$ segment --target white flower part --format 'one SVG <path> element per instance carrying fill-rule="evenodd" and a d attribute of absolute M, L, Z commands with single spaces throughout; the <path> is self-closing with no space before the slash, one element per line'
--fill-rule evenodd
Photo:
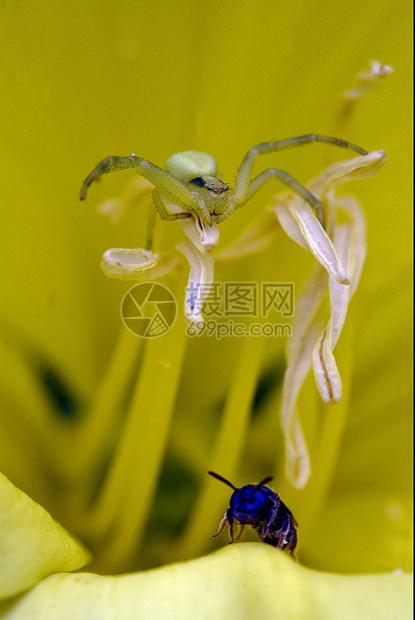
<path fill-rule="evenodd" d="M 371 152 L 366 155 L 336 163 L 327 168 L 317 177 L 307 184 L 307 188 L 320 200 L 324 200 L 325 196 L 328 191 L 333 189 L 338 185 L 350 180 L 363 178 L 375 175 L 386 162 L 387 157 L 384 151 L 379 150 Z"/>
<path fill-rule="evenodd" d="M 185 241 L 176 248 L 185 255 L 190 265 L 190 272 L 185 299 L 185 315 L 189 323 L 198 329 L 202 327 L 204 320 L 202 313 L 203 303 L 208 296 L 212 285 L 214 274 L 214 259 L 212 255 L 206 252 L 202 253 L 189 241 Z"/>
<path fill-rule="evenodd" d="M 350 196 L 345 196 L 337 199 L 337 205 L 343 208 L 346 213 L 350 218 L 354 227 L 353 254 L 352 273 L 352 277 L 350 285 L 350 300 L 359 283 L 365 260 L 367 251 L 366 230 L 366 221 L 364 213 L 357 200 Z"/>
<path fill-rule="evenodd" d="M 333 241 L 346 267 L 351 271 L 351 286 L 345 286 L 333 280 L 329 280 L 329 287 L 331 314 L 329 321 L 314 348 L 312 356 L 313 368 L 317 387 L 324 401 L 333 404 L 340 400 L 342 393 L 342 386 L 340 376 L 333 353 L 334 348 L 337 342 L 344 324 L 350 299 L 357 286 L 361 274 L 366 252 L 366 228 L 363 214 L 357 202 L 353 198 L 347 197 L 342 200 L 343 207 L 350 219 L 346 223 L 335 228 Z"/>
<path fill-rule="evenodd" d="M 349 283 L 349 275 L 343 265 L 329 237 L 322 227 L 310 206 L 299 197 L 292 194 L 286 194 L 273 197 L 270 207 L 273 209 L 281 225 L 287 234 L 295 241 L 310 251 L 318 261 L 326 270 L 331 277 L 340 282 L 345 283 Z"/>
<path fill-rule="evenodd" d="M 333 279 L 343 284 L 349 284 L 350 276 L 328 235 L 322 228 L 311 207 L 299 197 L 291 193 L 285 193 L 273 196 L 268 206 L 276 215 L 282 227 L 291 238 L 303 247 L 311 251 L 316 258 Z M 386 154 L 382 151 L 374 151 L 366 155 L 336 163 L 328 168 L 306 186 L 320 201 L 324 201 L 328 208 L 327 219 L 330 229 L 334 221 L 335 203 L 334 187 L 349 180 L 375 175 L 386 160 Z"/>
<path fill-rule="evenodd" d="M 284 377 L 281 410 L 281 423 L 285 441 L 286 459 L 286 474 L 291 484 L 297 488 L 303 488 L 309 479 L 311 469 L 307 447 L 298 416 L 296 404 L 300 390 L 311 368 L 311 355 L 321 329 L 321 322 L 319 316 L 319 310 L 327 283 L 327 275 L 320 265 L 316 265 L 299 296 L 296 303 L 296 311 L 292 325 L 292 337 L 288 340 L 287 355 L 287 367 Z"/>
<path fill-rule="evenodd" d="M 219 240 L 219 230 L 217 224 L 213 223 L 210 225 L 204 224 L 199 218 L 196 213 L 192 213 L 189 218 L 177 220 L 179 224 L 188 238 L 201 253 L 210 252 L 217 244 Z M 178 206 L 172 203 L 168 203 L 166 206 L 170 213 L 182 213 L 185 211 Z"/>
<path fill-rule="evenodd" d="M 292 194 L 283 193 L 285 194 L 278 194 L 272 198 L 272 202 L 268 205 L 268 209 L 275 214 L 282 228 L 289 237 L 298 244 L 309 251 L 309 247 L 304 238 L 294 216 L 291 213 L 289 209 L 289 203 L 294 200 L 298 200 L 298 198 Z"/>
<path fill-rule="evenodd" d="M 139 248 L 135 249 L 113 248 L 106 251 L 103 256 L 101 267 L 106 275 L 124 280 L 148 280 L 158 278 L 172 270 L 177 265 L 178 259 L 173 255 L 167 252 L 159 254 L 155 254 L 148 250 Z"/>
<path fill-rule="evenodd" d="M 219 230 L 217 224 L 213 223 L 210 225 L 204 223 L 196 216 L 192 216 L 195 220 L 195 226 L 199 233 L 200 237 L 200 243 L 202 247 L 202 251 L 206 251 L 211 252 L 218 243 L 219 239 Z"/>
<path fill-rule="evenodd" d="M 384 65 L 378 61 L 372 59 L 369 71 L 362 71 L 358 73 L 354 86 L 350 89 L 344 92 L 342 96 L 343 99 L 357 101 L 376 88 L 382 85 L 388 75 L 393 72 L 393 68 L 389 65 Z"/>
<path fill-rule="evenodd" d="M 329 237 L 314 214 L 310 206 L 302 200 L 298 200 L 288 205 L 289 210 L 298 225 L 299 229 L 311 252 L 332 278 L 343 284 L 349 284 L 350 277 Z"/>

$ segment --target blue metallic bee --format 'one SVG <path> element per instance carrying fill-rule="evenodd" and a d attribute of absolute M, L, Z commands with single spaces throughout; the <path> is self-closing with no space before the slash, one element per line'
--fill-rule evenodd
<path fill-rule="evenodd" d="M 289 552 L 291 556 L 295 558 L 295 550 L 297 543 L 297 523 L 292 513 L 280 499 L 279 495 L 265 484 L 271 481 L 273 477 L 267 477 L 257 484 L 246 485 L 238 489 L 230 482 L 215 472 L 209 471 L 210 475 L 231 487 L 234 491 L 230 499 L 230 504 L 219 526 L 219 530 L 215 537 L 221 534 L 227 523 L 229 524 L 231 543 L 236 542 L 241 536 L 246 525 L 250 524 L 260 534 L 260 541 Z M 235 538 L 233 529 L 234 521 L 242 526 Z"/>

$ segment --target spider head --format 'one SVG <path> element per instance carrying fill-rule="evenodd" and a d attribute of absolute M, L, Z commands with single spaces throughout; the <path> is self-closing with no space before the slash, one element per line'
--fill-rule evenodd
<path fill-rule="evenodd" d="M 210 192 L 214 195 L 219 195 L 228 190 L 230 186 L 221 182 L 218 178 L 212 176 L 206 175 L 194 178 L 190 182 L 191 184 L 201 188 L 204 188 Z"/>
<path fill-rule="evenodd" d="M 190 189 L 198 204 L 204 206 L 212 219 L 209 224 L 224 213 L 228 204 L 228 196 L 226 193 L 229 187 L 218 178 L 217 165 L 213 157 L 205 153 L 193 151 L 184 151 L 173 155 L 166 162 L 165 170 Z"/>
<path fill-rule="evenodd" d="M 217 164 L 213 157 L 205 153 L 193 151 L 184 151 L 173 155 L 167 160 L 165 168 L 168 173 L 175 177 L 185 185 L 191 184 L 195 187 L 207 189 L 213 195 L 219 195 L 229 189 L 228 185 L 221 182 L 217 177 Z"/>

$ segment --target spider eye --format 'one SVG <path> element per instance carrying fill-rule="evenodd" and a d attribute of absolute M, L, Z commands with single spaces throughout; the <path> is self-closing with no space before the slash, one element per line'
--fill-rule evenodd
<path fill-rule="evenodd" d="M 202 177 L 198 177 L 196 178 L 191 180 L 190 183 L 197 185 L 199 187 L 205 187 L 205 182 Z"/>
<path fill-rule="evenodd" d="M 203 188 L 216 195 L 221 194 L 229 189 L 228 185 L 223 183 L 215 177 L 207 175 L 205 176 L 197 177 L 191 180 L 190 183 L 194 184 L 199 187 Z"/>

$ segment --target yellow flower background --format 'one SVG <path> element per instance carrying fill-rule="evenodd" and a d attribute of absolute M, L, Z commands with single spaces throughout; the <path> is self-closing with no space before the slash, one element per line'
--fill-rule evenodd
<path fill-rule="evenodd" d="M 234 369 L 243 369 L 242 384 L 248 384 L 251 360 L 254 392 L 260 375 L 266 398 L 257 405 L 246 435 L 235 437 L 235 466 L 219 471 L 239 486 L 274 474 L 276 488 L 299 522 L 299 560 L 307 567 L 333 573 L 376 573 L 411 568 L 411 430 L 411 125 L 411 12 L 408 0 L 324 2 L 320 0 L 237 2 L 148 1 L 26 2 L 16 0 L 2 4 L 2 270 L 3 394 L 1 468 L 7 477 L 96 553 L 94 570 L 105 573 L 142 569 L 204 555 L 220 544 L 209 541 L 227 505 L 229 490 L 206 476 L 229 385 L 235 388 Z M 103 252 L 110 247 L 144 247 L 147 206 L 139 207 L 115 227 L 95 212 L 97 203 L 122 192 L 133 172 L 111 175 L 91 190 L 87 203 L 79 203 L 79 188 L 87 173 L 105 156 L 136 154 L 162 167 L 170 154 L 189 149 L 204 151 L 216 158 L 224 180 L 231 184 L 244 153 L 256 143 L 310 133 L 338 136 L 370 150 L 385 149 L 389 161 L 376 177 L 349 183 L 345 191 L 358 196 L 368 219 L 368 253 L 361 282 L 352 301 L 344 335 L 335 350 L 345 389 L 343 400 L 333 407 L 323 405 L 309 377 L 298 406 L 310 448 L 312 476 L 304 490 L 294 490 L 284 477 L 284 448 L 278 419 L 285 344 L 281 338 L 260 345 L 236 339 L 195 339 L 188 343 L 182 367 L 174 339 L 169 342 L 180 378 L 177 399 L 159 461 L 161 481 L 140 534 L 137 550 L 106 564 L 104 548 L 95 548 L 91 528 L 74 505 L 87 477 L 105 476 L 104 468 L 69 477 L 85 456 L 77 436 L 111 362 L 120 330 L 119 305 L 130 284 L 106 278 L 98 268 Z M 259 254 L 218 268 L 218 279 L 294 282 L 298 292 L 314 264 L 312 257 L 280 234 L 265 257 Z M 374 58 L 395 68 L 385 85 L 360 103 L 347 127 L 337 123 L 340 95 Z M 316 145 L 260 160 L 258 171 L 275 164 L 304 183 L 344 154 Z M 281 188 L 271 182 L 252 201 L 220 226 L 222 246 L 231 241 L 263 208 L 269 196 Z M 77 401 L 77 417 L 59 416 L 38 377 L 49 377 L 52 367 Z M 402 606 L 399 619 L 408 613 L 406 599 L 389 597 L 389 590 L 373 581 L 352 587 L 367 592 L 376 618 L 376 600 Z M 241 551 L 230 547 L 219 554 L 223 580 L 233 574 L 235 558 L 255 564 L 252 545 L 241 545 Z M 124 489 L 137 489 L 147 470 L 139 437 L 135 437 L 138 468 L 130 467 Z M 158 221 L 157 243 L 171 248 L 181 240 L 176 223 Z M 214 485 L 217 504 L 200 516 L 199 493 L 208 484 Z M 238 617 L 253 617 L 251 603 L 240 599 L 231 579 L 227 600 L 242 605 Z M 128 344 L 131 359 L 120 359 L 129 386 L 136 344 Z M 184 273 L 164 280 L 172 288 L 184 287 Z M 302 618 L 301 609 L 280 608 L 281 617 Z M 152 386 L 157 392 L 170 389 L 161 372 L 161 382 Z M 210 603 L 198 582 L 200 605 Z M 118 431 L 117 425 L 105 439 L 103 451 Z M 289 593 L 291 568 L 283 566 Z M 151 418 L 147 423 L 157 431 L 159 420 Z M 240 410 L 247 406 L 241 389 Z M 327 608 L 334 604 L 327 592 Z"/>

